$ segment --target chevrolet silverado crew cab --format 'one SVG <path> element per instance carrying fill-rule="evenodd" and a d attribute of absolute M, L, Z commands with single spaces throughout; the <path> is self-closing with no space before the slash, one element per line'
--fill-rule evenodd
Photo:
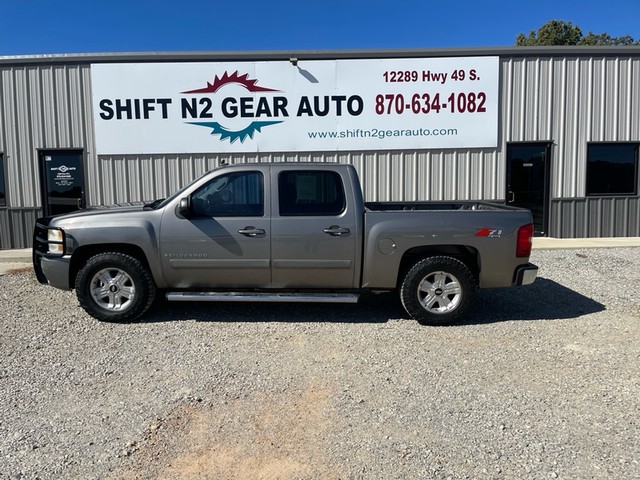
<path fill-rule="evenodd" d="M 463 318 L 472 304 L 476 288 L 508 287 L 533 283 L 538 268 L 529 262 L 533 229 L 531 213 L 527 210 L 476 201 L 365 203 L 356 171 L 350 164 L 257 163 L 222 166 L 201 177 L 168 198 L 146 204 L 100 208 L 91 208 L 68 214 L 38 219 L 34 231 L 34 268 L 39 281 L 64 290 L 75 289 L 80 305 L 92 316 L 102 321 L 129 322 L 144 314 L 161 291 L 169 301 L 267 301 L 356 303 L 360 293 L 397 290 L 407 313 L 423 325 L 446 325 Z"/>

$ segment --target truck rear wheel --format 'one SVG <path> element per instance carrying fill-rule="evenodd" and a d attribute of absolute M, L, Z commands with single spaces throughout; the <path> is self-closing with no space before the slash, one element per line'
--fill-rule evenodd
<path fill-rule="evenodd" d="M 475 295 L 475 282 L 472 274 L 464 264 L 455 258 L 443 256 L 437 256 L 424 259 L 414 265 L 404 278 L 400 292 L 401 300 L 406 311 L 421 324 L 436 326 L 450 325 L 462 319 L 472 303 Z"/>
<path fill-rule="evenodd" d="M 82 308 L 93 317 L 101 321 L 122 323 L 132 321 L 144 314 L 153 302 L 156 295 L 156 287 L 152 277 L 145 265 L 134 257 L 121 253 L 111 252 L 96 255 L 90 258 L 77 275 L 75 283 L 76 294 Z"/>

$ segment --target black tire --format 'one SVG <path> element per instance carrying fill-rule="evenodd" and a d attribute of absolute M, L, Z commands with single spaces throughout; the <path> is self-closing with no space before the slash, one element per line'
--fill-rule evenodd
<path fill-rule="evenodd" d="M 90 258 L 76 276 L 75 284 L 76 294 L 82 308 L 93 317 L 101 321 L 124 323 L 133 321 L 145 313 L 154 301 L 156 294 L 156 285 L 147 267 L 136 258 L 126 254 L 113 252 L 99 254 Z"/>
<path fill-rule="evenodd" d="M 436 256 L 424 259 L 414 265 L 406 275 L 402 283 L 400 294 L 402 303 L 407 313 L 423 325 L 439 326 L 450 325 L 459 321 L 465 316 L 474 299 L 475 293 L 475 279 L 465 264 L 454 258 L 445 256 Z"/>

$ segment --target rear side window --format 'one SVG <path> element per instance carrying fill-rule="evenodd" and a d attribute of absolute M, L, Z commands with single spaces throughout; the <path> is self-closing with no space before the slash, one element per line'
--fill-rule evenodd
<path fill-rule="evenodd" d="M 337 172 L 327 171 L 297 171 L 280 172 L 278 180 L 279 196 L 279 211 L 281 216 L 337 216 L 345 211 L 345 198 L 344 187 L 340 176 Z"/>

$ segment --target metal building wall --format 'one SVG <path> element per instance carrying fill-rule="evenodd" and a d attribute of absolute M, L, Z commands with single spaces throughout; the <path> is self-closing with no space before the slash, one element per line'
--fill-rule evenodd
<path fill-rule="evenodd" d="M 552 151 L 550 229 L 550 236 L 563 237 L 640 236 L 639 197 L 586 197 L 586 159 L 588 142 L 640 142 L 640 58 L 636 56 L 580 56 L 515 57 L 502 59 L 502 126 L 506 142 L 549 141 L 553 144 Z"/>
<path fill-rule="evenodd" d="M 625 235 L 640 236 L 639 198 L 585 198 L 586 168 L 586 146 L 589 141 L 640 141 L 640 56 L 614 56 L 610 53 L 589 55 L 584 48 L 578 56 L 546 51 L 519 55 L 517 49 L 505 49 L 500 54 L 500 116 L 498 128 L 499 141 L 496 149 L 300 153 L 228 155 L 205 153 L 198 155 L 155 155 L 95 156 L 89 62 L 54 64 L 45 60 L 22 66 L 0 65 L 0 152 L 4 153 L 7 172 L 7 208 L 0 209 L 0 248 L 27 247 L 33 222 L 40 210 L 37 149 L 78 148 L 86 151 L 87 202 L 94 205 L 149 200 L 166 196 L 194 178 L 223 162 L 310 161 L 352 163 L 359 172 L 367 201 L 480 199 L 503 202 L 505 196 L 507 142 L 552 141 L 550 235 L 562 237 Z M 125 61 L 114 54 L 112 59 L 99 61 Z M 137 61 L 156 61 L 153 56 Z M 490 51 L 475 54 L 497 54 Z M 454 55 L 445 51 L 441 55 Z"/>
<path fill-rule="evenodd" d="M 501 56 L 501 86 L 498 149 L 302 153 L 223 155 L 217 154 L 101 157 L 97 161 L 97 181 L 89 183 L 89 202 L 97 204 L 149 200 L 166 196 L 187 182 L 223 162 L 235 163 L 275 161 L 307 162 L 311 161 L 352 163 L 359 172 L 366 201 L 479 199 L 504 202 L 506 175 L 506 146 L 508 142 L 550 141 L 553 145 L 552 151 L 550 235 L 561 237 L 640 235 L 638 216 L 638 199 L 585 198 L 586 172 L 586 147 L 588 141 L 640 141 L 640 110 L 637 99 L 640 88 L 640 59 L 636 57 L 586 56 L 513 56 Z"/>
<path fill-rule="evenodd" d="M 640 236 L 640 198 L 636 197 L 592 197 L 569 199 L 558 199 L 552 200 L 552 231 L 555 232 L 553 236 L 560 238 L 619 237 Z"/>
<path fill-rule="evenodd" d="M 86 65 L 68 65 L 41 64 L 37 65 L 9 66 L 0 67 L 0 151 L 4 153 L 6 168 L 7 208 L 0 209 L 0 248 L 16 248 L 29 246 L 33 225 L 41 210 L 40 185 L 37 149 L 79 148 L 88 153 L 86 175 L 88 180 L 95 177 L 95 160 L 92 156 L 93 148 L 93 133 L 90 90 L 90 67 Z"/>
<path fill-rule="evenodd" d="M 450 150 L 443 151 L 348 152 L 223 155 L 212 154 L 190 155 L 150 155 L 102 156 L 98 158 L 97 179 L 90 181 L 89 202 L 93 204 L 110 204 L 123 202 L 146 201 L 165 197 L 190 181 L 222 163 L 291 162 L 353 163 L 359 173 L 366 201 L 417 200 L 499 199 L 503 192 L 503 174 L 497 166 L 497 155 L 494 151 L 474 150 L 459 152 Z"/>

